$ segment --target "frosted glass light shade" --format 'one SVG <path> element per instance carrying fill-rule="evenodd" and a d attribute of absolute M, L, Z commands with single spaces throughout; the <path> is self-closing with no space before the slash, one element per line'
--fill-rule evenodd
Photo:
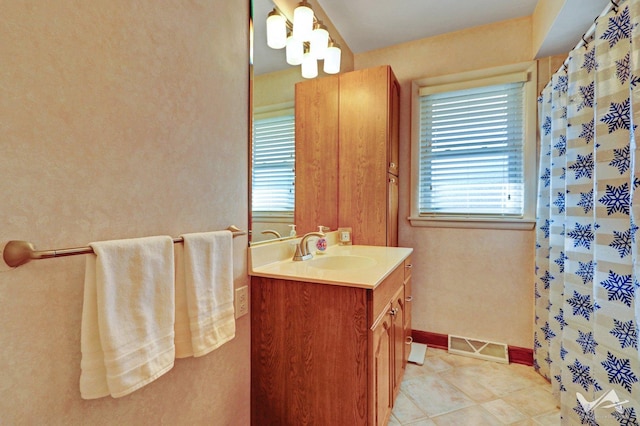
<path fill-rule="evenodd" d="M 304 51 L 303 43 L 291 35 L 287 38 L 286 45 L 286 62 L 290 65 L 301 65 L 303 61 Z"/>
<path fill-rule="evenodd" d="M 275 9 L 269 13 L 266 23 L 267 33 L 267 44 L 270 48 L 277 49 L 283 49 L 286 45 L 287 33 L 286 22 L 286 18 L 278 13 Z"/>
<path fill-rule="evenodd" d="M 318 70 L 317 61 L 315 57 L 308 51 L 304 53 L 303 63 L 302 61 L 301 69 L 302 77 L 308 79 L 314 78 L 318 76 Z"/>
<path fill-rule="evenodd" d="M 328 74 L 336 74 L 340 72 L 341 52 L 340 46 L 332 42 L 330 42 L 324 57 L 323 71 Z"/>
<path fill-rule="evenodd" d="M 293 22 L 293 36 L 300 41 L 310 41 L 314 22 L 314 13 L 310 6 L 303 0 L 294 11 Z"/>
<path fill-rule="evenodd" d="M 329 38 L 329 34 L 325 26 L 321 24 L 316 24 L 312 33 L 310 44 L 310 51 L 313 56 L 317 59 L 323 59 L 326 53 L 328 46 Z"/>

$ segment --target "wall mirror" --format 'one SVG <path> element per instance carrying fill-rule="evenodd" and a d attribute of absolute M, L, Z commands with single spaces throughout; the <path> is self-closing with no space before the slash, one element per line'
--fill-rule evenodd
<path fill-rule="evenodd" d="M 267 241 L 289 238 L 294 224 L 295 187 L 294 182 L 294 159 L 295 139 L 294 104 L 295 84 L 303 80 L 298 67 L 292 67 L 286 63 L 284 50 L 275 50 L 268 47 L 266 41 L 266 18 L 275 6 L 273 0 L 252 0 L 253 32 L 253 62 L 251 79 L 252 93 L 250 105 L 252 128 L 250 137 L 251 151 L 250 165 L 251 175 L 250 213 L 251 244 Z"/>
<path fill-rule="evenodd" d="M 294 221 L 294 212 L 295 198 L 294 172 L 295 126 L 294 120 L 295 110 L 295 84 L 305 80 L 301 74 L 301 67 L 287 64 L 284 49 L 272 49 L 266 45 L 266 18 L 275 7 L 290 19 L 300 0 L 252 0 L 253 38 L 253 63 L 251 67 L 251 98 L 250 103 L 252 130 L 250 138 L 251 150 L 250 167 L 251 173 L 249 221 L 250 225 L 250 244 L 278 238 L 288 238 Z M 342 47 L 340 72 L 353 69 L 353 55 L 317 1 L 308 0 L 317 19 L 327 26 L 330 35 L 335 42 Z M 318 66 L 318 79 L 326 75 L 322 66 Z M 259 149 L 255 146 L 263 141 Z M 279 135 L 274 138 L 274 132 Z"/>

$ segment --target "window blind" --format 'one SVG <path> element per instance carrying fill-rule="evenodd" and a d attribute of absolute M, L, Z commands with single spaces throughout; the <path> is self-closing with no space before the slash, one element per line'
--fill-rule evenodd
<path fill-rule="evenodd" d="M 252 210 L 264 212 L 293 212 L 295 200 L 294 181 L 295 174 L 294 170 L 295 164 L 295 119 L 293 114 L 262 119 L 254 119 L 253 126 L 252 173 Z"/>
<path fill-rule="evenodd" d="M 523 82 L 516 82 L 420 96 L 420 159 L 419 214 L 423 216 L 436 215 L 463 215 L 522 216 L 524 207 L 524 105 Z"/>

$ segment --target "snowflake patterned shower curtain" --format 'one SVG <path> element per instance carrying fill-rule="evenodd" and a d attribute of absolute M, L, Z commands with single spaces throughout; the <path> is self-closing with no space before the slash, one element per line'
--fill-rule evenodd
<path fill-rule="evenodd" d="M 640 312 L 640 152 L 635 144 L 640 118 L 640 0 L 628 0 L 597 20 L 593 41 L 571 52 L 566 65 L 554 75 L 539 99 L 540 160 L 536 242 L 534 367 L 550 381 L 561 406 L 562 425 L 637 425 L 640 420 L 640 362 L 638 336 Z"/>

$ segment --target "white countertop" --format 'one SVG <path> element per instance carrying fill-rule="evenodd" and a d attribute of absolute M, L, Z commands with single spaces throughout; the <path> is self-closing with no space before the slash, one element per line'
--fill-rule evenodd
<path fill-rule="evenodd" d="M 271 278 L 355 287 L 373 289 L 381 282 L 412 253 L 413 248 L 374 246 L 348 245 L 330 245 L 324 254 L 316 253 L 313 259 L 304 261 L 292 261 L 290 256 L 285 259 L 276 259 L 271 262 L 263 259 L 264 254 L 253 253 L 250 247 L 250 257 L 253 255 L 254 261 L 250 258 L 249 265 L 249 275 Z M 333 256 L 354 256 L 358 258 L 344 258 L 348 261 L 353 260 L 353 265 L 344 269 L 327 269 L 315 264 L 314 260 L 331 257 Z M 261 259 L 259 264 L 255 264 L 255 259 Z M 278 252 L 275 246 L 270 252 Z M 359 260 L 364 260 L 362 265 L 357 264 Z"/>

